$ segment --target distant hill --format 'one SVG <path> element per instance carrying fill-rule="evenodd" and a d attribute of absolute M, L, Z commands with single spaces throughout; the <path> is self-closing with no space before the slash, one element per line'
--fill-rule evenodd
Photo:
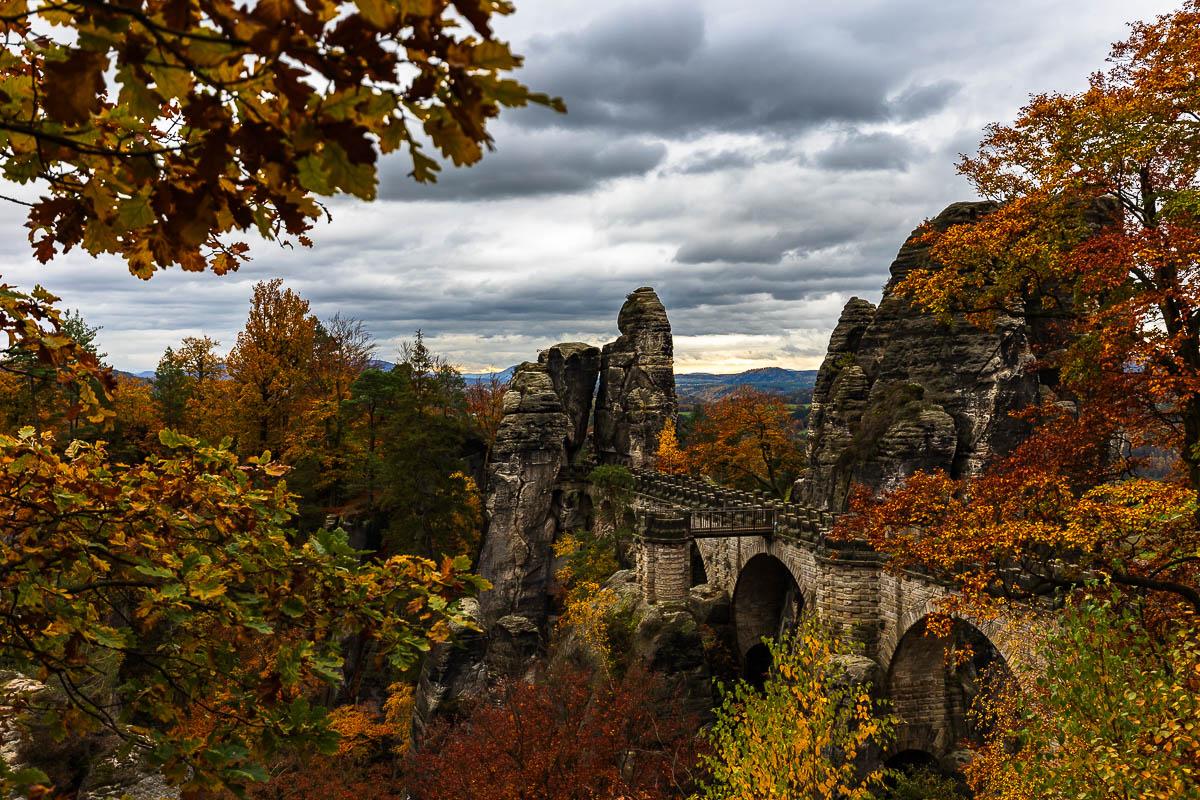
<path fill-rule="evenodd" d="M 517 368 L 514 366 L 498 372 L 484 373 L 464 373 L 462 376 L 465 382 L 469 384 L 481 383 L 496 378 L 499 382 L 504 383 L 510 381 Z"/>
<path fill-rule="evenodd" d="M 693 373 L 677 373 L 675 377 L 678 397 L 685 404 L 712 401 L 743 387 L 781 394 L 791 397 L 811 391 L 817 374 L 817 370 L 792 370 L 774 367 L 766 367 L 733 374 Z M 494 377 L 503 382 L 510 381 L 517 367 L 513 366 L 501 371 L 486 373 L 464 373 L 462 377 L 466 383 L 471 384 L 489 381 Z M 153 379 L 155 373 L 152 369 L 135 373 L 115 370 L 124 376 L 146 380 Z M 373 359 L 368 366 L 388 372 L 394 366 L 391 362 Z"/>
<path fill-rule="evenodd" d="M 688 373 L 676 374 L 676 390 L 680 401 L 685 403 L 710 402 L 743 387 L 790 396 L 811 392 L 817 375 L 817 370 L 793 370 L 775 367 L 765 367 L 734 374 Z"/>
<path fill-rule="evenodd" d="M 811 392 L 817 375 L 817 370 L 794 370 L 772 367 L 766 367 L 733 374 L 691 373 L 679 373 L 675 374 L 677 395 L 682 403 L 710 402 L 743 387 L 748 387 L 763 391 L 792 396 Z M 498 372 L 462 374 L 468 384 L 487 381 L 494 377 L 503 382 L 510 380 L 515 371 L 515 366 Z"/>

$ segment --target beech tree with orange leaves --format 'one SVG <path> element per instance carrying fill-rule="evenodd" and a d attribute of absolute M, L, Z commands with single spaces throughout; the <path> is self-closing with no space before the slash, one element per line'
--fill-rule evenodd
<path fill-rule="evenodd" d="M 691 467 L 723 484 L 750 489 L 761 489 L 786 500 L 802 466 L 798 426 L 782 396 L 747 388 L 742 388 L 702 407 L 695 420 L 687 451 Z"/>
<path fill-rule="evenodd" d="M 292 290 L 284 287 L 281 278 L 255 284 L 248 320 L 227 360 L 228 374 L 237 388 L 243 423 L 238 446 L 244 452 L 260 452 L 266 449 L 281 455 L 290 441 L 290 424 L 299 418 L 304 385 L 308 378 L 317 326 L 316 320 L 309 312 L 309 303 Z"/>

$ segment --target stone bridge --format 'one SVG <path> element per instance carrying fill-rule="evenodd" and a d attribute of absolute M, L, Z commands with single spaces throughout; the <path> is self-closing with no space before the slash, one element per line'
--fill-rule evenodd
<path fill-rule="evenodd" d="M 685 603 L 692 588 L 704 583 L 724 590 L 731 599 L 738 654 L 746 678 L 757 681 L 769 667 L 769 654 L 761 639 L 779 636 L 804 613 L 816 613 L 871 661 L 864 672 L 900 719 L 895 746 L 886 756 L 893 765 L 935 763 L 952 771 L 965 741 L 977 735 L 965 710 L 977 690 L 981 671 L 998 660 L 1022 683 L 1029 670 L 1020 644 L 1028 638 L 1028 625 L 1014 620 L 958 619 L 952 636 L 940 639 L 925 635 L 925 621 L 948 591 L 946 586 L 922 574 L 894 574 L 883 569 L 885 558 L 862 543 L 828 539 L 835 517 L 827 512 L 771 499 L 762 494 L 726 489 L 691 478 L 636 470 L 635 507 L 638 520 L 636 571 L 645 601 L 656 604 Z M 945 656 L 950 645 L 969 644 L 975 656 L 969 663 L 953 667 Z"/>

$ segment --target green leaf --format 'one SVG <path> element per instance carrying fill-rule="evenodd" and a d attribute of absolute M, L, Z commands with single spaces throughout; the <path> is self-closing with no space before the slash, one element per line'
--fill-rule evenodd
<path fill-rule="evenodd" d="M 307 607 L 302 597 L 295 596 L 291 596 L 284 601 L 280 607 L 281 611 L 288 616 L 294 618 L 302 616 L 307 611 Z"/>
<path fill-rule="evenodd" d="M 342 190 L 370 202 L 376 198 L 376 173 L 373 164 L 355 164 L 350 161 L 345 149 L 335 142 L 328 142 L 321 152 L 324 169 L 328 172 L 330 182 Z"/>
<path fill-rule="evenodd" d="M 17 787 L 25 787 L 38 784 L 45 785 L 50 785 L 50 780 L 46 773 L 39 769 L 31 767 L 27 767 L 11 773 L 10 779 Z"/>
<path fill-rule="evenodd" d="M 118 208 L 117 217 L 119 223 L 127 230 L 138 229 L 155 223 L 156 216 L 150 201 L 149 192 L 147 191 L 121 202 Z"/>
<path fill-rule="evenodd" d="M 310 153 L 297 162 L 298 177 L 303 188 L 321 195 L 332 195 L 335 191 L 334 187 L 330 182 L 328 171 L 324 165 L 323 159 L 315 153 Z"/>
<path fill-rule="evenodd" d="M 146 565 L 136 565 L 135 570 L 141 574 L 152 577 L 163 578 L 172 578 L 175 574 L 172 570 L 162 567 Z"/>

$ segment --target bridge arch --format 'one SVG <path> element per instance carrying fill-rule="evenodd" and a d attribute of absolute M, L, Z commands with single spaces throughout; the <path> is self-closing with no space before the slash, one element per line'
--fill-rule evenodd
<path fill-rule="evenodd" d="M 888 661 L 885 688 L 898 722 L 895 739 L 887 757 L 915 764 L 920 760 L 932 759 L 948 774 L 955 771 L 955 766 L 946 757 L 963 748 L 964 742 L 977 742 L 983 734 L 969 714 L 971 704 L 987 680 L 1014 680 L 1014 671 L 1001 650 L 980 627 L 963 618 L 955 617 L 949 635 L 931 636 L 927 628 L 930 616 L 926 614 L 915 620 L 901 635 Z M 948 656 L 951 648 L 968 655 L 961 660 Z"/>
<path fill-rule="evenodd" d="M 759 553 L 747 560 L 739 572 L 732 599 L 733 613 L 740 659 L 747 679 L 754 682 L 764 677 L 770 666 L 770 656 L 762 642 L 763 638 L 774 639 L 794 627 L 804 607 L 803 595 L 795 578 L 784 562 L 769 553 Z"/>

